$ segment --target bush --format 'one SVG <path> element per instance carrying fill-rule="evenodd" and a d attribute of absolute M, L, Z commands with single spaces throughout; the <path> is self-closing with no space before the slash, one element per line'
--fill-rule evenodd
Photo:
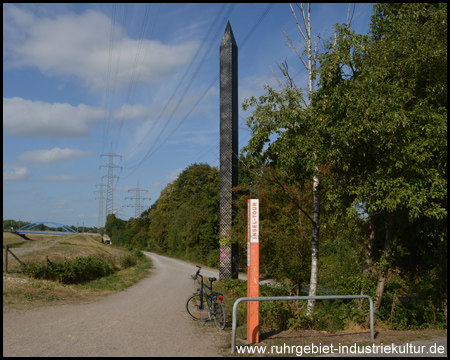
<path fill-rule="evenodd" d="M 139 249 L 135 250 L 135 256 L 140 259 L 144 258 L 145 256 L 143 252 Z"/>
<path fill-rule="evenodd" d="M 91 280 L 109 275 L 113 273 L 117 270 L 115 266 L 112 262 L 96 256 L 89 256 L 73 259 L 75 260 L 66 260 L 57 262 L 53 262 L 46 266 L 40 263 L 29 262 L 24 270 L 25 274 L 33 278 L 57 281 L 67 284 L 73 284 Z"/>
<path fill-rule="evenodd" d="M 137 264 L 137 257 L 133 254 L 129 254 L 120 260 L 120 264 L 123 269 L 134 266 Z"/>

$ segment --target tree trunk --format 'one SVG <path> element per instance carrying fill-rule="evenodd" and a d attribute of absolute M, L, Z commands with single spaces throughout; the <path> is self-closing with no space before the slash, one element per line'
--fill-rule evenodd
<path fill-rule="evenodd" d="M 316 65 L 317 59 L 317 42 L 314 36 L 314 48 L 313 50 L 311 31 L 312 30 L 310 13 L 311 11 L 311 3 L 307 4 L 306 14 L 303 2 L 299 6 L 301 10 L 305 32 L 302 30 L 292 4 L 290 4 L 291 9 L 296 21 L 296 23 L 304 41 L 299 40 L 305 48 L 308 57 L 307 64 L 295 47 L 289 36 L 285 33 L 289 43 L 288 44 L 297 55 L 308 72 L 309 80 L 308 88 L 310 101 L 313 93 L 313 86 L 314 76 L 313 71 Z M 311 274 L 309 296 L 315 296 L 317 291 L 318 277 L 319 234 L 320 207 L 318 191 L 319 185 L 319 173 L 317 165 L 315 167 L 315 173 L 313 177 L 313 195 L 314 211 L 313 222 L 312 245 L 312 253 Z M 289 84 L 293 86 L 292 78 L 288 74 L 287 64 L 284 69 L 280 65 L 279 67 L 285 76 Z M 311 317 L 314 307 L 315 300 L 308 300 L 307 315 Z M 313 152 L 314 159 L 317 164 L 317 153 Z M 309 106 L 305 103 L 305 107 Z"/>
<path fill-rule="evenodd" d="M 381 266 L 376 292 L 376 299 L 374 307 L 374 314 L 378 311 L 381 306 L 383 296 L 388 272 L 389 268 L 388 262 L 390 255 L 390 243 L 393 221 L 393 216 L 391 213 L 388 217 L 388 221 L 386 227 L 386 231 L 384 249 L 382 259 L 383 263 L 384 262 Z"/>
<path fill-rule="evenodd" d="M 369 271 L 372 265 L 374 248 L 375 239 L 377 230 L 378 222 L 378 213 L 375 213 L 372 218 L 369 226 L 370 234 L 369 232 L 368 242 L 365 251 L 365 258 L 362 275 L 361 295 L 364 295 L 364 289 L 365 281 L 369 275 Z M 363 299 L 359 299 L 357 303 L 359 308 L 362 308 Z"/>
<path fill-rule="evenodd" d="M 318 277 L 318 271 L 319 249 L 319 233 L 320 211 L 320 205 L 318 196 L 319 178 L 317 174 L 313 177 L 313 194 L 314 212 L 313 223 L 312 246 L 312 253 L 311 274 L 309 296 L 316 296 L 317 291 Z M 307 312 L 307 316 L 311 316 L 313 312 L 314 308 L 315 300 L 308 300 Z"/>
<path fill-rule="evenodd" d="M 443 283 L 443 288 L 442 288 L 444 295 L 443 307 L 444 311 L 444 315 L 446 320 L 446 325 L 447 323 L 447 256 L 446 245 L 444 249 L 444 244 L 438 239 L 437 243 L 437 247 L 439 254 L 439 258 L 443 271 L 442 275 Z"/>

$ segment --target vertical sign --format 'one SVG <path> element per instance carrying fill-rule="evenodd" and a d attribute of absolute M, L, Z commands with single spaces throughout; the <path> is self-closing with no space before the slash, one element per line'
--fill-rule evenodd
<path fill-rule="evenodd" d="M 247 249 L 248 253 L 247 262 L 248 269 L 247 274 L 247 297 L 259 297 L 259 199 L 248 199 L 248 238 Z M 259 301 L 249 301 L 247 304 L 247 340 L 251 343 L 259 343 Z"/>

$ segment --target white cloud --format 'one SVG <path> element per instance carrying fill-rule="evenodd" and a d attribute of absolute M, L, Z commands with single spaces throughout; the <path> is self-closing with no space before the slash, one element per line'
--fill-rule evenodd
<path fill-rule="evenodd" d="M 26 180 L 32 176 L 28 170 L 24 167 L 14 167 L 12 170 L 8 171 L 3 170 L 3 181 L 19 181 Z"/>
<path fill-rule="evenodd" d="M 61 149 L 56 147 L 50 150 L 41 150 L 27 151 L 19 155 L 18 158 L 19 160 L 28 162 L 37 163 L 43 163 L 47 164 L 52 162 L 63 161 L 74 159 L 86 156 L 91 154 L 91 152 L 78 150 L 74 149 Z"/>
<path fill-rule="evenodd" d="M 117 109 L 114 113 L 114 118 L 118 120 L 126 119 L 129 120 L 145 120 L 149 118 L 152 114 L 152 109 L 148 106 L 140 104 L 130 105 L 125 103 L 121 108 Z"/>
<path fill-rule="evenodd" d="M 74 176 L 67 175 L 63 175 L 63 174 L 61 175 L 51 175 L 47 177 L 44 179 L 45 181 L 58 182 L 66 182 L 75 181 L 79 181 L 80 179 Z"/>
<path fill-rule="evenodd" d="M 12 98 L 3 98 L 3 130 L 15 136 L 34 137 L 44 136 L 53 138 L 68 137 L 81 137 L 91 135 L 90 125 L 100 122 L 104 117 L 104 110 L 98 107 L 87 106 L 82 104 L 75 106 L 65 103 L 52 103 L 38 101 L 26 100 L 19 97 Z"/>
<path fill-rule="evenodd" d="M 109 17 L 95 10 L 88 10 L 81 14 L 70 13 L 50 18 L 40 18 L 14 5 L 4 5 L 4 56 L 7 56 L 5 64 L 10 68 L 37 67 L 44 74 L 48 76 L 59 76 L 66 78 L 74 76 L 93 91 L 105 91 L 108 81 L 108 68 L 111 75 L 110 86 L 114 84 L 119 88 L 127 88 L 132 77 L 137 81 L 149 84 L 157 84 L 167 79 L 175 71 L 177 67 L 190 61 L 199 44 L 195 42 L 187 42 L 176 45 L 167 45 L 155 40 L 145 40 L 141 41 L 129 38 L 125 33 L 122 41 L 114 39 L 113 46 L 110 50 L 111 21 Z M 115 24 L 114 33 L 119 37 L 122 33 L 122 26 Z M 139 62 L 135 62 L 137 53 L 139 53 Z"/>

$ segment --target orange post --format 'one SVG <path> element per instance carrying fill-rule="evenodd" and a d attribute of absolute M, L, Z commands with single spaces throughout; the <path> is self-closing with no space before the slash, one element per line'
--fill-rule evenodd
<path fill-rule="evenodd" d="M 259 199 L 248 199 L 248 223 L 247 264 L 248 268 L 247 275 L 247 297 L 259 297 Z M 247 340 L 251 343 L 259 343 L 259 301 L 249 301 L 247 304 Z"/>

